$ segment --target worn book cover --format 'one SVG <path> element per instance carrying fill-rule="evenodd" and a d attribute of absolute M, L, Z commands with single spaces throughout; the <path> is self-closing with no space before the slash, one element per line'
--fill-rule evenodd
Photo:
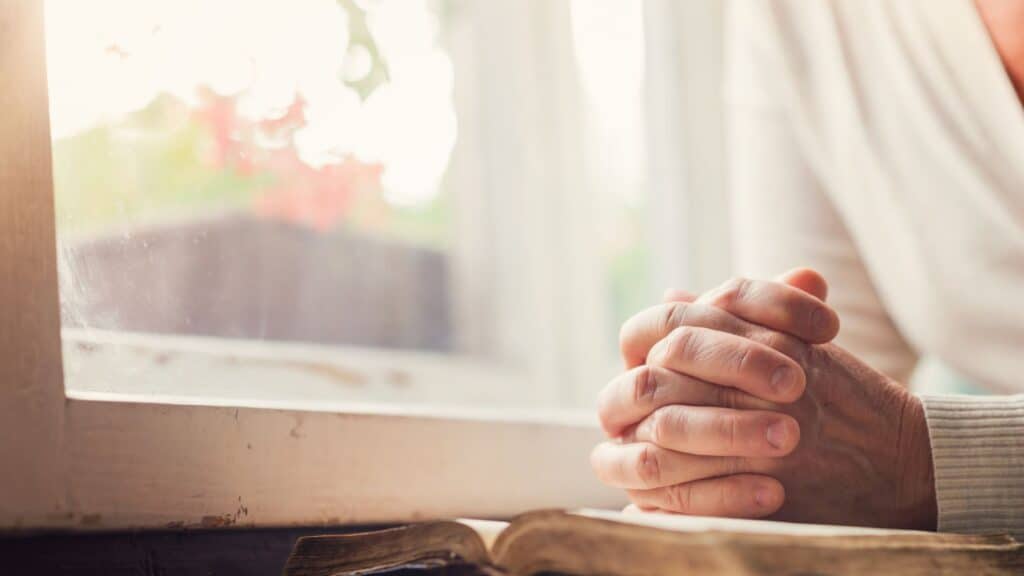
<path fill-rule="evenodd" d="M 616 575 L 667 574 L 717 575 L 722 574 L 1019 574 L 1024 573 L 1024 549 L 1009 535 L 958 535 L 923 532 L 655 514 L 626 514 L 601 510 L 561 511 L 527 512 L 507 523 L 475 520 L 430 521 L 357 534 L 304 537 L 298 540 L 284 570 L 287 576 L 319 576 L 357 574 L 611 574 Z"/>

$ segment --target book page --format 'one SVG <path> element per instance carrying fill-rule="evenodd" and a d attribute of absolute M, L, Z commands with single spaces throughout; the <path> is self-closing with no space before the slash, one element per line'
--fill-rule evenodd
<path fill-rule="evenodd" d="M 498 536 L 510 524 L 507 522 L 490 520 L 470 519 L 456 519 L 456 522 L 468 526 L 478 534 L 488 550 L 492 549 L 494 543 Z"/>
<path fill-rule="evenodd" d="M 569 512 L 575 515 L 682 532 L 700 532 L 713 531 L 739 533 L 808 536 L 821 536 L 886 535 L 915 533 L 926 534 L 925 532 L 846 526 L 790 523 L 786 522 L 710 517 L 689 516 L 676 514 L 645 512 L 626 512 L 592 509 L 582 509 Z"/>

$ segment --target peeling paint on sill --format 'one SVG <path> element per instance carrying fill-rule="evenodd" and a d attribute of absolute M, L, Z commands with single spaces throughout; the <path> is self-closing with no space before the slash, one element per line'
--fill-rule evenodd
<path fill-rule="evenodd" d="M 82 526 L 97 526 L 101 524 L 102 520 L 102 516 L 99 514 L 85 514 L 81 516 L 80 522 Z"/>

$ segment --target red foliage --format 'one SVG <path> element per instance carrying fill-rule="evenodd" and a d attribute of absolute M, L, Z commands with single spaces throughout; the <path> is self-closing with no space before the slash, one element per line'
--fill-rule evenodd
<path fill-rule="evenodd" d="M 288 179 L 269 191 L 256 202 L 256 212 L 261 215 L 307 226 L 322 232 L 328 231 L 341 223 L 356 197 L 361 193 L 375 191 L 379 186 L 382 167 L 378 164 L 364 164 L 351 157 L 346 157 L 341 163 L 329 164 L 314 169 L 299 159 L 292 149 L 285 149 L 292 153 L 275 155 L 276 172 L 287 174 Z"/>
<path fill-rule="evenodd" d="M 208 162 L 217 167 L 223 169 L 230 167 L 239 168 L 239 164 L 246 162 L 241 137 L 241 132 L 244 127 L 236 112 L 234 98 L 219 95 L 208 88 L 202 87 L 200 91 L 200 105 L 194 112 L 196 120 L 210 130 L 214 146 L 209 151 Z M 241 172 L 249 173 L 248 166 Z"/>
<path fill-rule="evenodd" d="M 219 95 L 205 88 L 200 95 L 201 106 L 195 111 L 195 118 L 210 129 L 213 144 L 207 161 L 223 170 L 234 170 L 243 174 L 263 174 L 271 176 L 275 184 L 254 202 L 254 210 L 259 215 L 306 226 L 324 232 L 341 224 L 357 196 L 379 192 L 382 169 L 380 164 L 366 164 L 348 155 L 337 162 L 314 168 L 299 158 L 293 135 L 306 124 L 304 99 L 299 94 L 280 117 L 255 121 L 248 120 L 237 115 L 235 98 Z M 259 141 L 283 141 L 284 145 L 272 147 L 260 146 Z"/>

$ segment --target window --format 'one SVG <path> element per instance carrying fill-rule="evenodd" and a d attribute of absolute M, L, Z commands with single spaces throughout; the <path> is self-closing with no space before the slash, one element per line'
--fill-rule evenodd
<path fill-rule="evenodd" d="M 715 2 L 682 8 L 671 2 L 321 0 L 199 3 L 47 0 L 34 2 L 0 8 L 0 28 L 13 31 L 0 85 L 0 105 L 12 113 L 0 122 L 0 186 L 12 192 L 0 200 L 0 297 L 10 308 L 0 320 L 4 437 L 0 452 L 18 473 L 0 481 L 15 503 L 0 512 L 0 524 L 94 528 L 338 523 L 455 514 L 504 515 L 539 506 L 616 505 L 620 498 L 591 479 L 585 456 L 598 436 L 589 408 L 598 389 L 617 370 L 616 327 L 626 315 L 657 297 L 656 286 L 717 281 L 693 246 L 697 233 L 724 229 L 685 206 L 720 202 L 713 155 L 685 174 L 674 167 L 717 145 L 715 121 L 704 118 L 716 73 Z M 708 29 L 679 40 L 676 25 L 690 17 Z"/>
<path fill-rule="evenodd" d="M 575 2 L 549 7 L 551 26 L 533 27 L 529 10 L 499 3 L 320 0 L 289 2 L 110 2 L 100 8 L 66 0 L 48 0 L 46 20 L 62 309 L 68 384 L 72 391 L 137 391 L 284 400 L 299 393 L 308 400 L 584 407 L 615 368 L 615 329 L 626 313 L 651 300 L 644 221 L 642 5 Z M 169 352 L 195 341 L 194 336 L 230 355 L 251 349 L 238 340 L 294 344 L 259 349 L 305 358 L 301 389 L 246 376 L 246 385 L 233 387 L 177 374 Z M 399 364 L 437 361 L 464 368 L 442 385 L 423 382 L 418 367 L 362 378 L 361 360 L 373 357 Z M 498 27 L 482 47 L 481 29 Z M 132 378 L 109 378 L 118 369 L 132 373 Z"/>

